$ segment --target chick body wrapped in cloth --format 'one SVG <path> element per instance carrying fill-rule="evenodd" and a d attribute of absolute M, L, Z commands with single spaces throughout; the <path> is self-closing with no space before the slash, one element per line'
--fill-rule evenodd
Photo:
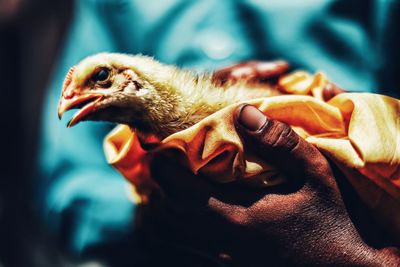
<path fill-rule="evenodd" d="M 281 77 L 278 82 L 279 94 L 272 85 L 262 88 L 239 81 L 222 85 L 214 84 L 210 76 L 196 76 L 189 72 L 161 64 L 149 58 L 116 54 L 100 54 L 84 60 L 70 71 L 65 82 L 59 108 L 59 115 L 72 108 L 81 108 L 70 122 L 70 127 L 82 120 L 104 120 L 121 124 L 106 137 L 104 145 L 107 160 L 133 184 L 136 202 L 145 201 L 150 191 L 158 188 L 149 171 L 149 162 L 159 154 L 173 152 L 193 173 L 200 174 L 215 182 L 222 183 L 240 180 L 245 184 L 260 186 L 273 186 L 286 181 L 273 166 L 259 159 L 245 147 L 234 126 L 235 110 L 244 103 L 253 105 L 270 118 L 283 122 L 291 126 L 297 134 L 315 146 L 343 172 L 363 200 L 400 241 L 400 134 L 400 100 L 381 95 L 365 93 L 342 93 L 325 102 L 322 90 L 331 84 L 321 72 L 313 75 L 303 72 L 297 72 Z M 148 151 L 142 147 L 153 147 Z"/>

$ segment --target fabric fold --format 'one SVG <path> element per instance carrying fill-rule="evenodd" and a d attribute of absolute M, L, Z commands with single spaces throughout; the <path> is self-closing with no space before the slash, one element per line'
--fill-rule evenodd
<path fill-rule="evenodd" d="M 289 124 L 304 139 L 314 145 L 343 171 L 362 199 L 374 210 L 385 209 L 383 221 L 395 222 L 400 222 L 400 212 L 388 214 L 387 210 L 400 211 L 400 124 L 399 120 L 400 108 L 399 100 L 381 95 L 366 93 L 343 93 L 326 102 L 309 95 L 283 95 L 249 101 L 245 102 L 254 105 L 270 118 Z M 142 197 L 156 186 L 150 176 L 148 163 L 150 159 L 165 151 L 177 151 L 185 164 L 196 174 L 200 174 L 216 182 L 224 183 L 240 179 L 256 186 L 269 186 L 284 182 L 284 177 L 273 166 L 259 159 L 245 147 L 234 126 L 234 112 L 241 102 L 227 107 L 211 115 L 189 128 L 174 134 L 161 141 L 157 149 L 153 151 L 146 151 L 141 148 L 138 137 L 126 126 L 120 125 L 105 138 L 105 151 L 108 162 L 116 168 L 131 182 Z M 400 235 L 400 226 L 393 225 L 396 230 Z M 312 83 L 321 88 L 321 81 Z M 314 90 L 304 90 L 310 93 Z"/>

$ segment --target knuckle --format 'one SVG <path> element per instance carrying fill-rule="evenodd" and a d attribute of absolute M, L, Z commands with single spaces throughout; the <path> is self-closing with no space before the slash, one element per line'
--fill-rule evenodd
<path fill-rule="evenodd" d="M 290 126 L 285 123 L 280 122 L 276 121 L 270 121 L 267 126 L 264 130 L 263 137 L 263 143 L 269 147 L 273 149 L 278 149 L 287 151 L 291 151 L 298 145 L 299 141 L 299 137 Z"/>
<path fill-rule="evenodd" d="M 209 200 L 208 207 L 210 211 L 227 222 L 228 223 L 232 225 L 242 226 L 248 224 L 249 218 L 248 211 L 244 208 L 227 204 L 213 197 L 212 196 Z"/>
<path fill-rule="evenodd" d="M 246 210 L 242 209 L 244 210 L 241 210 L 234 212 L 230 214 L 228 214 L 227 218 L 229 221 L 231 223 L 235 225 L 242 226 L 247 225 L 249 220 L 249 216 L 247 214 Z"/>

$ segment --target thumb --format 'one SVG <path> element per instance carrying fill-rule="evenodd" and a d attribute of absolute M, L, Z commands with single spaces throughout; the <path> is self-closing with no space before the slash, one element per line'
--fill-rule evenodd
<path fill-rule="evenodd" d="M 307 142 L 294 132 L 294 131 L 289 125 L 275 120 L 271 120 L 255 107 L 250 105 L 243 105 L 236 110 L 235 123 L 239 133 L 243 138 L 246 148 L 250 150 L 267 162 L 272 164 L 286 175 L 292 178 L 304 177 L 304 179 L 321 177 L 321 173 L 327 174 L 331 173 L 329 164 L 322 154 L 312 145 Z"/>

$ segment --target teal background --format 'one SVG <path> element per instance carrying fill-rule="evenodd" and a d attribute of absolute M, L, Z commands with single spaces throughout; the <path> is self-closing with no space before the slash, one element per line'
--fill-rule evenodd
<path fill-rule="evenodd" d="M 74 257 L 98 257 L 117 266 L 132 255 L 131 241 L 136 208 L 127 197 L 127 183 L 118 173 L 107 165 L 103 156 L 102 139 L 114 126 L 106 123 L 82 123 L 71 129 L 65 127 L 68 118 L 59 123 L 56 112 L 57 104 L 64 76 L 69 68 L 88 55 L 103 51 L 150 55 L 161 61 L 202 72 L 209 71 L 237 62 L 249 59 L 271 60 L 284 59 L 290 62 L 292 66 L 314 72 L 320 69 L 333 81 L 346 90 L 376 92 L 399 96 L 399 83 L 397 79 L 399 66 L 399 1 L 380 1 L 286 0 L 272 1 L 250 0 L 245 1 L 221 0 L 188 1 L 180 0 L 131 0 L 76 0 L 71 21 L 56 61 L 52 77 L 48 86 L 42 118 L 37 174 L 37 210 L 43 222 L 58 239 L 66 251 Z"/>

